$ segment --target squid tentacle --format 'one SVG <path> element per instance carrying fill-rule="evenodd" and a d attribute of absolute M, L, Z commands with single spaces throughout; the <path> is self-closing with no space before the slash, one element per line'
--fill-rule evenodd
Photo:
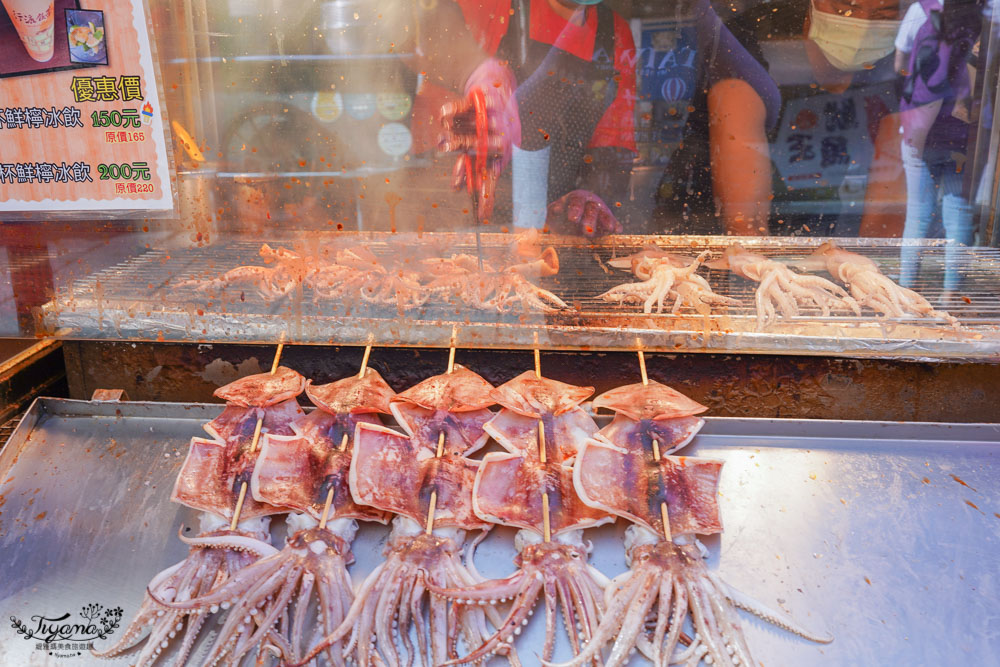
<path fill-rule="evenodd" d="M 534 604 L 543 588 L 543 584 L 539 577 L 531 577 L 525 584 L 522 590 L 515 599 L 510 611 L 500 628 L 478 648 L 464 657 L 444 663 L 444 665 L 455 665 L 479 661 L 493 653 L 505 642 L 510 642 L 516 634 L 520 633 L 522 625 L 526 624 L 529 616 L 533 613 Z"/>

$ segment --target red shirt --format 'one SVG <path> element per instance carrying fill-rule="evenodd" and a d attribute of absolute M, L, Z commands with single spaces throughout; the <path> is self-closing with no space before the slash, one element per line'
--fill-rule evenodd
<path fill-rule="evenodd" d="M 603 115 L 587 147 L 616 147 L 636 152 L 634 121 L 636 89 L 635 59 L 626 56 L 635 52 L 634 42 L 627 22 L 616 13 L 614 19 L 614 50 L 615 68 L 620 74 L 616 97 Z M 593 55 L 597 31 L 597 12 L 595 7 L 587 7 L 583 26 L 567 21 L 553 10 L 547 0 L 530 0 L 529 19 L 529 32 L 531 40 L 551 45 L 590 62 Z M 511 16 L 511 0 L 457 0 L 469 29 L 488 55 L 495 55 L 508 29 Z M 417 153 L 437 145 L 436 112 L 442 104 L 456 96 L 442 88 L 425 81 L 416 101 L 414 113 L 414 136 Z"/>

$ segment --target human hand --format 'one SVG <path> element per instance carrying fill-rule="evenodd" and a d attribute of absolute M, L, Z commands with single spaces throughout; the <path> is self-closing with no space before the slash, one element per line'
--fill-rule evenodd
<path fill-rule="evenodd" d="M 576 234 L 588 237 L 598 237 L 613 233 L 619 233 L 623 230 L 622 226 L 605 202 L 597 195 L 587 190 L 574 190 L 548 205 L 546 223 L 552 231 L 560 233 Z"/>
<path fill-rule="evenodd" d="M 474 70 L 465 84 L 465 96 L 460 100 L 446 104 L 440 110 L 443 132 L 438 148 L 445 152 L 462 151 L 454 166 L 452 182 L 454 188 L 459 189 L 465 185 L 479 196 L 479 217 L 487 217 L 492 210 L 495 187 L 500 175 L 511 159 L 512 146 L 520 142 L 520 122 L 514 93 L 517 83 L 512 71 L 496 59 L 488 59 Z M 477 89 L 482 92 L 482 99 L 485 103 L 485 119 L 480 117 L 478 121 L 486 127 L 485 145 L 487 154 L 481 174 L 475 172 L 475 159 L 480 151 L 475 98 L 473 92 Z"/>

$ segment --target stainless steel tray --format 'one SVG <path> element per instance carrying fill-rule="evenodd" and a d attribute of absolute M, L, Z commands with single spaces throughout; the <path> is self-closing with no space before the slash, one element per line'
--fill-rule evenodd
<path fill-rule="evenodd" d="M 1000 426 L 711 418 L 686 452 L 725 459 L 720 492 L 725 534 L 705 542 L 711 554 L 709 562 L 728 582 L 768 604 L 785 609 L 807 627 L 835 635 L 834 644 L 819 647 L 744 615 L 744 626 L 753 655 L 763 665 L 997 664 L 1000 637 L 996 623 L 1000 580 Z M 186 549 L 176 536 L 180 526 L 192 526 L 196 514 L 167 500 L 190 438 L 222 409 L 217 405 L 158 403 L 106 403 L 41 398 L 35 402 L 0 455 L 0 607 L 0 665 L 102 665 L 86 653 L 68 658 L 51 657 L 14 632 L 10 616 L 28 623 L 32 615 L 76 614 L 86 603 L 124 608 L 123 626 L 135 612 L 151 575 L 186 556 Z M 591 561 L 610 577 L 626 569 L 621 543 L 625 522 L 588 532 L 595 545 Z M 478 549 L 477 564 L 486 576 L 504 576 L 512 570 L 512 530 L 498 530 Z M 356 582 L 379 562 L 387 528 L 367 525 L 354 545 Z M 542 630 L 538 613 L 520 645 L 525 665 L 533 665 Z"/>

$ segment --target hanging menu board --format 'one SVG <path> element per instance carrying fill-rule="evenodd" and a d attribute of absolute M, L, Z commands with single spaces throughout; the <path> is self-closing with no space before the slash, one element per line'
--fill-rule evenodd
<path fill-rule="evenodd" d="M 157 85 L 144 0 L 0 0 L 0 213 L 57 212 L 62 215 L 118 215 L 134 212 L 170 212 L 174 205 L 162 103 Z"/>

